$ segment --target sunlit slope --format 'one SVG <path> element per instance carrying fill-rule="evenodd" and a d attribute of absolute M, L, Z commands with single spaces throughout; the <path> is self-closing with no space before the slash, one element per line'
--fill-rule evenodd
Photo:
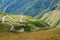
<path fill-rule="evenodd" d="M 9 32 L 10 25 L 8 25 L 8 23 L 13 23 L 14 24 L 20 25 L 20 23 L 16 23 L 17 22 L 10 19 L 8 17 L 6 18 L 7 21 L 6 21 L 6 24 L 3 24 L 0 22 L 0 40 L 60 40 L 60 28 L 53 28 L 53 29 L 43 30 L 42 31 L 40 30 L 40 31 L 35 31 L 35 32 L 23 32 L 23 33 L 18 33 L 18 34 L 15 34 L 15 33 Z M 17 15 L 14 16 L 14 15 L 8 15 L 15 19 L 15 16 L 17 19 L 16 20 L 19 20 L 20 17 L 20 15 L 18 15 L 19 17 L 17 18 Z M 29 20 L 34 21 L 38 19 L 33 20 L 34 19 L 29 16 L 29 17 L 27 17 L 25 16 L 26 19 L 29 18 Z M 0 21 L 1 21 L 3 14 L 0 14 Z M 30 18 L 31 18 L 31 19 Z M 25 19 L 24 19 L 25 20 Z M 10 22 L 11 21 L 11 22 Z"/>
<path fill-rule="evenodd" d="M 57 26 L 60 22 L 60 10 L 54 10 L 54 11 L 46 13 L 41 19 L 42 20 L 43 20 L 49 24 L 51 26 Z"/>
<path fill-rule="evenodd" d="M 42 20 L 36 19 L 30 16 L 23 15 L 13 15 L 9 14 L 6 18 L 5 20 L 5 24 L 8 24 L 10 27 L 10 24 L 13 24 L 16 28 L 20 29 L 18 28 L 22 27 L 26 29 L 28 30 L 26 31 L 31 30 L 36 30 L 45 29 L 49 28 L 49 25 L 45 22 Z M 22 16 L 24 17 L 23 20 L 23 22 L 21 24 L 20 19 Z M 2 22 L 2 18 L 2 17 L 5 15 L 1 14 L 0 15 L 3 15 L 0 17 L 1 19 L 0 21 Z"/>

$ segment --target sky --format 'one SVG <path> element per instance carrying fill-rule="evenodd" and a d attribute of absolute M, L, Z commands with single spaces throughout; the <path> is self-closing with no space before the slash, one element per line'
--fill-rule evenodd
<path fill-rule="evenodd" d="M 51 11 L 56 10 L 57 7 L 60 7 L 59 4 L 60 6 L 60 0 L 0 0 L 0 12 L 2 12 L 10 14 L 16 14 L 27 15 L 39 18 L 41 16 L 47 12 Z"/>

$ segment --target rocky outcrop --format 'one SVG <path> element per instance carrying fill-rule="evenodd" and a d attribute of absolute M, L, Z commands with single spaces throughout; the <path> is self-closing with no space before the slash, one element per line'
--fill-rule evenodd
<path fill-rule="evenodd" d="M 57 26 L 60 22 L 60 8 L 59 10 L 55 10 L 51 12 L 46 13 L 41 19 L 42 20 L 44 20 L 46 22 L 51 26 L 55 26 L 56 28 L 56 24 Z"/>

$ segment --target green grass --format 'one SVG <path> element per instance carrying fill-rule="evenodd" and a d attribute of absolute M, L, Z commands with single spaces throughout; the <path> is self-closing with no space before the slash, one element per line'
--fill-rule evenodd
<path fill-rule="evenodd" d="M 6 18 L 6 21 L 8 21 L 4 24 L 1 23 L 1 17 L 4 15 L 0 14 L 0 40 L 60 40 L 60 28 L 54 28 L 46 30 L 41 30 L 42 29 L 46 27 L 47 26 L 49 26 L 47 23 L 41 20 L 36 19 L 29 16 L 27 16 L 29 17 L 25 16 L 24 21 L 23 23 L 20 23 L 12 20 L 8 18 Z M 19 27 L 27 27 L 25 29 L 29 30 L 29 28 L 35 28 L 33 29 L 34 31 L 36 27 L 37 28 L 38 27 L 42 28 L 38 31 L 28 32 L 26 32 L 26 31 L 22 33 L 17 33 L 17 34 L 9 31 L 10 26 L 7 24 L 11 23 L 15 25 L 15 28 L 16 26 L 18 30 Z M 9 15 L 11 16 L 15 19 L 16 19 L 16 17 L 18 21 L 20 17 L 20 15 L 18 15 L 18 18 L 16 14 L 15 16 L 13 15 Z M 59 26 L 59 25 L 58 24 L 58 26 Z"/>
<path fill-rule="evenodd" d="M 10 25 L 9 24 L 12 24 L 18 29 L 21 27 L 25 28 L 25 30 L 27 30 L 27 31 L 32 31 L 35 30 L 36 28 L 40 28 L 39 30 L 41 29 L 44 29 L 45 28 L 45 29 L 49 27 L 49 25 L 45 22 L 43 20 L 36 19 L 30 16 L 25 16 L 25 15 L 11 15 L 11 14 L 9 16 L 11 16 L 13 19 L 17 20 L 17 21 L 12 20 L 7 17 L 6 19 L 6 24 Z M 23 23 L 20 23 L 19 20 L 21 18 L 21 16 L 24 16 Z M 2 16 L 1 16 L 1 19 L 2 19 Z M 1 14 L 2 15 L 2 14 Z M 32 29 L 32 30 L 31 30 Z"/>

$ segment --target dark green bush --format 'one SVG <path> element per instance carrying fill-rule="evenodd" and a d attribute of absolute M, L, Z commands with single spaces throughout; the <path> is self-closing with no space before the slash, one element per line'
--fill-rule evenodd
<path fill-rule="evenodd" d="M 45 27 L 49 27 L 49 25 L 43 21 L 41 20 L 37 20 L 35 21 L 29 20 L 28 19 L 26 20 L 22 23 L 19 24 L 23 24 L 23 25 L 19 27 L 23 27 L 25 30 L 26 31 L 31 31 L 31 29 L 35 30 L 38 26 L 41 30 L 41 28 L 44 29 Z"/>

